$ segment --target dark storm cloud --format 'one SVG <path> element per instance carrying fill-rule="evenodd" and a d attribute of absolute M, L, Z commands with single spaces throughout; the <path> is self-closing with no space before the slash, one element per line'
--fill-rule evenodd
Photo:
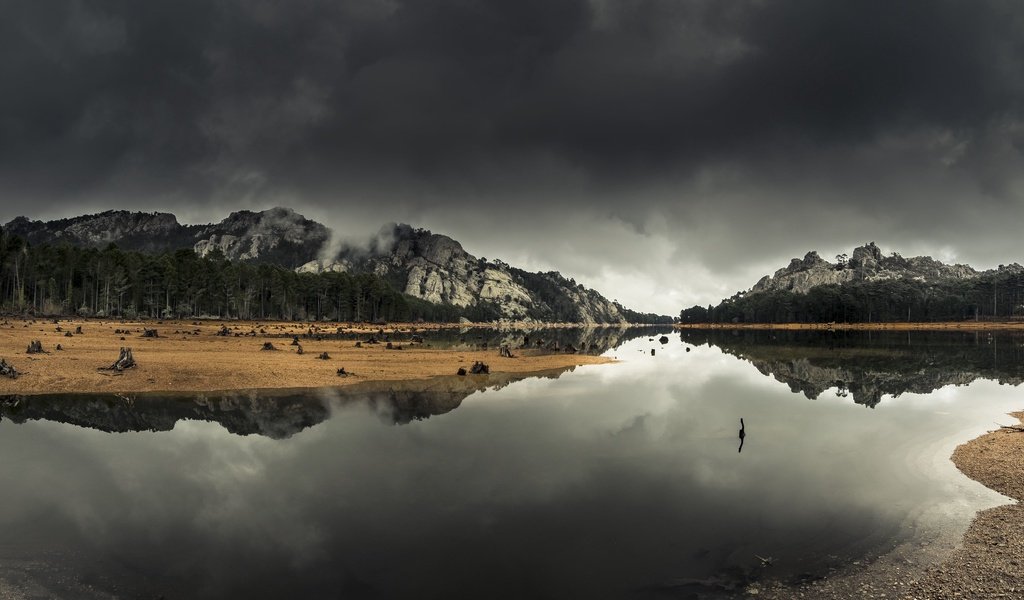
<path fill-rule="evenodd" d="M 817 244 L 899 240 L 926 247 L 929 236 L 979 231 L 965 207 L 1019 212 L 1024 7 L 1001 1 L 824 2 L 819 0 L 717 0 L 317 1 L 88 1 L 57 3 L 4 0 L 0 36 L 0 187 L 7 218 L 22 212 L 76 213 L 80 207 L 172 208 L 210 217 L 239 206 L 290 203 L 317 216 L 338 211 L 376 221 L 418 219 L 437 228 L 469 202 L 513 220 L 519 238 L 479 234 L 479 253 L 496 255 L 565 231 L 568 214 L 587 224 L 610 219 L 641 241 L 632 245 L 676 261 L 735 275 L 755 233 L 773 261 Z M 631 268 L 638 257 L 620 247 L 579 269 L 600 280 L 600 264 Z M 481 223 L 467 223 L 454 237 L 471 238 Z M 985 261 L 1006 248 L 996 244 L 974 257 Z M 540 213 L 557 225 L 536 225 Z"/>

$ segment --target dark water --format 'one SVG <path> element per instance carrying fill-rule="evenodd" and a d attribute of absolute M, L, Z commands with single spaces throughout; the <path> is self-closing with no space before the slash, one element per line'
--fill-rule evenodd
<path fill-rule="evenodd" d="M 647 332 L 607 352 L 622 361 L 517 381 L 504 378 L 441 378 L 413 385 L 287 394 L 212 394 L 197 398 L 144 397 L 22 398 L 0 402 L 0 597 L 333 598 L 677 598 L 739 596 L 747 583 L 767 576 L 791 579 L 814 577 L 885 551 L 898 543 L 960 534 L 976 509 L 999 503 L 999 496 L 960 475 L 947 459 L 954 446 L 996 425 L 1007 411 L 1023 409 L 1020 337 L 980 335 L 813 335 L 684 331 L 662 345 Z M 740 417 L 747 431 L 742 452 L 737 452 Z"/>

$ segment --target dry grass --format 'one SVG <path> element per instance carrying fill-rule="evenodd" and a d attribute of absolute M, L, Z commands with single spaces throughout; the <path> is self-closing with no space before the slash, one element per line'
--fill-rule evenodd
<path fill-rule="evenodd" d="M 383 344 L 354 347 L 354 341 L 302 339 L 304 354 L 298 356 L 286 335 L 301 335 L 309 330 L 307 324 L 228 322 L 232 336 L 217 336 L 221 322 L 166 321 L 161 324 L 88 320 L 60 321 L 61 333 L 50 320 L 25 321 L 11 320 L 0 326 L 0 356 L 24 374 L 15 380 L 0 377 L 0 394 L 31 394 L 76 392 L 211 391 L 218 390 L 302 388 L 345 385 L 374 380 L 404 381 L 455 374 L 459 367 L 469 368 L 475 361 L 485 361 L 494 373 L 525 374 L 580 365 L 610 362 L 607 358 L 574 354 L 531 354 L 510 358 L 499 358 L 497 350 L 451 350 L 404 344 L 404 350 L 387 350 Z M 131 347 L 139 366 L 119 374 L 97 370 L 114 362 L 121 346 Z M 368 335 L 377 331 L 377 326 L 353 327 L 344 323 L 319 326 L 325 331 L 334 333 L 337 328 Z M 29 355 L 24 352 L 31 341 L 39 339 L 48 353 Z M 392 339 L 406 339 L 412 327 L 388 325 L 387 331 L 405 331 Z M 145 327 L 158 329 L 160 338 L 140 337 Z M 416 324 L 417 331 L 441 329 L 442 325 Z M 268 340 L 279 349 L 275 352 L 259 350 Z M 336 372 L 341 366 L 354 375 L 339 378 Z M 72 332 L 81 325 L 83 334 L 65 338 L 66 331 Z M 233 337 L 235 332 L 245 334 L 255 330 L 256 336 Z M 316 359 L 321 352 L 329 353 L 331 360 Z M 114 333 L 127 328 L 128 334 Z M 59 343 L 65 350 L 54 350 Z"/>

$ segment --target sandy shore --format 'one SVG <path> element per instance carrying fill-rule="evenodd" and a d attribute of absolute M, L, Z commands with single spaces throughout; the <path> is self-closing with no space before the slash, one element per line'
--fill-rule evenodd
<path fill-rule="evenodd" d="M 597 356 L 516 351 L 517 358 L 499 358 L 497 348 L 457 350 L 432 348 L 407 342 L 413 332 L 442 328 L 431 324 L 387 325 L 385 331 L 403 350 L 387 349 L 383 343 L 356 347 L 353 340 L 301 339 L 304 354 L 298 356 L 289 336 L 308 333 L 308 324 L 225 322 L 232 334 L 218 337 L 221 321 L 112 322 L 92 320 L 31 321 L 9 320 L 0 325 L 0 357 L 23 374 L 16 379 L 0 378 L 0 394 L 32 394 L 74 392 L 132 392 L 302 388 L 349 385 L 364 381 L 411 380 L 454 374 L 461 367 L 468 369 L 476 360 L 486 362 L 494 373 L 522 374 L 611 361 Z M 114 362 L 122 346 L 131 347 L 138 366 L 120 373 L 97 370 Z M 376 334 L 379 327 L 342 324 L 319 324 L 321 332 L 335 333 L 340 326 L 345 333 Z M 41 341 L 46 354 L 26 354 L 26 349 L 33 339 Z M 159 338 L 145 338 L 140 335 L 145 327 L 158 329 Z M 261 351 L 264 342 L 271 342 L 278 351 Z M 343 366 L 352 376 L 338 377 L 337 370 Z M 331 360 L 320 360 L 316 357 L 325 351 Z"/>
<path fill-rule="evenodd" d="M 713 329 L 736 330 L 742 329 L 763 330 L 830 330 L 834 331 L 843 330 L 870 330 L 875 331 L 886 330 L 897 331 L 920 330 L 939 331 L 943 330 L 964 331 L 993 330 L 1024 330 L 1024 322 L 1018 321 L 958 321 L 956 322 L 904 322 L 882 323 L 780 323 L 772 324 L 768 323 L 706 324 L 677 324 L 673 326 L 678 329 L 693 329 L 704 330 Z"/>
<path fill-rule="evenodd" d="M 971 478 L 1013 499 L 1014 503 L 979 512 L 965 534 L 961 545 L 949 555 L 935 560 L 928 549 L 901 549 L 874 562 L 869 561 L 829 578 L 796 586 L 776 584 L 754 585 L 746 590 L 746 594 L 775 599 L 806 598 L 836 599 L 863 598 L 898 598 L 906 600 L 984 599 L 995 598 L 1024 598 L 1024 504 L 1024 432 L 1017 429 L 999 429 L 957 447 L 952 458 L 957 467 Z M 1024 421 L 1024 412 L 1012 415 Z"/>

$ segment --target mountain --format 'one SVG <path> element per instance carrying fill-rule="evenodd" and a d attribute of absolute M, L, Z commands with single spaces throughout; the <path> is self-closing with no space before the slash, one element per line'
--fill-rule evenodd
<path fill-rule="evenodd" d="M 261 212 L 243 211 L 234 212 L 217 224 L 201 225 L 181 225 L 173 214 L 113 211 L 45 222 L 19 217 L 4 226 L 4 231 L 22 238 L 35 245 L 44 244 L 58 245 L 62 243 L 78 246 L 102 248 L 112 243 L 123 249 L 151 253 L 190 249 L 204 257 L 219 249 L 227 259 L 266 262 L 293 268 L 315 258 L 330 238 L 330 230 L 322 224 L 308 219 L 288 208 L 275 208 Z"/>
<path fill-rule="evenodd" d="M 1024 267 L 1015 263 L 984 271 L 961 264 L 947 265 L 928 256 L 905 258 L 897 253 L 884 255 L 874 242 L 855 248 L 851 256 L 839 255 L 835 263 L 824 260 L 815 252 L 809 252 L 801 259 L 793 258 L 789 265 L 759 280 L 750 290 L 739 292 L 713 308 L 697 306 L 681 311 L 680 320 L 685 323 L 876 322 L 984 319 L 1001 320 L 1024 318 Z"/>
<path fill-rule="evenodd" d="M 782 290 L 805 293 L 820 285 L 839 284 L 855 281 L 874 281 L 908 279 L 923 282 L 932 282 L 976 278 L 979 273 L 969 266 L 960 264 L 947 265 L 930 257 L 905 258 L 896 253 L 885 256 L 874 242 L 853 249 L 852 255 L 848 260 L 841 255 L 835 264 L 820 258 L 817 252 L 809 252 L 801 259 L 793 258 L 788 266 L 778 270 L 773 276 L 765 276 L 751 288 L 750 293 Z"/>
<path fill-rule="evenodd" d="M 230 260 L 274 264 L 303 273 L 319 274 L 333 272 L 372 273 L 385 279 L 396 290 L 425 301 L 468 309 L 474 320 L 503 319 L 622 324 L 631 320 L 665 318 L 633 312 L 557 272 L 532 273 L 511 266 L 499 260 L 489 261 L 472 256 L 455 239 L 402 224 L 387 225 L 368 246 L 344 246 L 336 253 L 325 256 L 332 234 L 327 227 L 284 207 L 259 212 L 237 211 L 218 223 L 206 225 L 182 225 L 173 214 L 112 211 L 47 222 L 18 217 L 3 227 L 5 232 L 26 239 L 28 243 L 103 248 L 113 243 L 122 249 L 156 254 L 190 248 L 203 258 L 219 253 Z"/>
<path fill-rule="evenodd" d="M 466 252 L 459 242 L 449 237 L 402 224 L 395 224 L 385 228 L 368 250 L 345 248 L 332 261 L 314 260 L 298 268 L 300 272 L 349 271 L 373 272 L 386 278 L 398 289 L 411 296 L 432 302 L 463 307 L 482 305 L 493 306 L 499 317 L 516 320 L 563 321 L 589 323 L 623 323 L 627 321 L 619 306 L 598 293 L 556 272 L 532 273 L 512 267 L 501 261 L 485 261 Z"/>

